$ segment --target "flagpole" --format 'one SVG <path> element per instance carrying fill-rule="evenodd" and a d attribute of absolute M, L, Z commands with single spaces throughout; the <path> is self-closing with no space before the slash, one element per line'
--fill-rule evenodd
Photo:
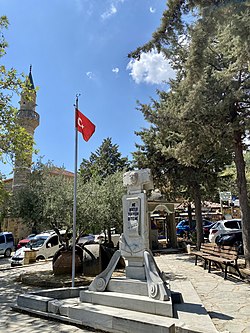
<path fill-rule="evenodd" d="M 75 285 L 75 261 L 76 255 L 75 257 L 76 243 L 76 218 L 77 198 L 77 166 L 78 146 L 78 132 L 77 127 L 75 122 L 75 160 L 74 179 L 74 192 L 73 211 L 73 227 L 72 256 L 72 289 Z M 76 95 L 75 113 L 78 108 L 78 100 L 79 94 Z M 75 119 L 76 119 L 76 115 L 75 114 Z"/>

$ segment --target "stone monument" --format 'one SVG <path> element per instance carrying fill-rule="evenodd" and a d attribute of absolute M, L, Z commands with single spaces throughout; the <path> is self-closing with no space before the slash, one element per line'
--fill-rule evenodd
<path fill-rule="evenodd" d="M 126 172 L 123 177 L 123 183 L 127 188 L 127 193 L 123 198 L 123 233 L 120 240 L 120 249 L 115 253 L 106 269 L 94 279 L 89 288 L 90 291 L 102 291 L 109 290 L 112 284 L 111 276 L 121 255 L 124 257 L 126 263 L 125 272 L 125 279 L 120 279 L 120 288 L 125 291 L 123 284 L 132 287 L 133 290 L 139 290 L 142 282 L 147 285 L 147 291 L 148 297 L 159 300 L 166 301 L 170 301 L 170 292 L 156 264 L 152 254 L 149 248 L 149 221 L 147 209 L 147 195 L 146 191 L 153 189 L 153 183 L 150 169 L 144 169 L 142 170 Z M 129 280 L 130 284 L 126 284 Z M 127 289 L 127 293 L 131 292 Z"/>

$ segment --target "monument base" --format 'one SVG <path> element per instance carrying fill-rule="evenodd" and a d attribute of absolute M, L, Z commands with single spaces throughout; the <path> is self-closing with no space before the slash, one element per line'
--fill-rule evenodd
<path fill-rule="evenodd" d="M 166 316 L 170 310 L 170 302 L 165 302 L 151 299 L 146 296 L 140 295 L 133 295 L 133 290 L 137 290 L 138 294 L 143 294 L 147 293 L 147 285 L 142 281 L 135 282 L 124 278 L 112 278 L 108 285 L 108 290 L 105 292 L 90 292 L 87 287 L 49 289 L 51 290 L 43 290 L 28 294 L 19 295 L 17 299 L 17 305 L 13 305 L 11 309 L 21 312 L 26 312 L 30 314 L 79 326 L 88 327 L 105 332 L 122 333 L 218 333 L 212 324 L 211 319 L 198 299 L 194 287 L 190 295 L 190 285 L 185 286 L 185 281 L 181 283 L 181 287 L 186 286 L 180 291 L 189 302 L 186 304 L 173 304 L 174 312 L 178 314 L 174 318 Z M 194 309 L 205 310 L 198 313 L 193 312 Z M 119 293 L 116 292 L 118 286 L 122 286 Z M 124 294 L 129 290 L 132 294 Z M 180 282 L 176 284 L 180 287 Z"/>

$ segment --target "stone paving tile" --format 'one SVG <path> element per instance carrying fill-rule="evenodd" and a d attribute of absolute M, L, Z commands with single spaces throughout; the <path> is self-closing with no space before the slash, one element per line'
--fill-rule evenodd
<path fill-rule="evenodd" d="M 163 270 L 170 279 L 179 280 L 188 280 L 192 283 L 205 307 L 209 313 L 218 331 L 225 333 L 250 333 L 250 284 L 243 282 L 239 279 L 231 278 L 224 280 L 222 274 L 214 271 L 210 274 L 199 265 L 195 266 L 193 257 L 186 254 L 168 254 L 155 257 L 160 269 Z M 42 288 L 26 286 L 15 280 L 20 274 L 26 272 L 39 271 L 51 269 L 51 261 L 45 264 L 30 266 L 8 270 L 2 270 L 8 264 L 0 265 L 0 308 L 1 312 L 0 321 L 0 333 L 45 333 L 49 332 L 62 333 L 80 333 L 95 332 L 94 330 L 88 329 L 83 329 L 72 325 L 68 325 L 58 322 L 31 316 L 27 314 L 19 313 L 11 310 L 11 304 L 15 302 L 18 294 L 37 290 Z"/>
<path fill-rule="evenodd" d="M 0 333 L 75 333 L 82 333 L 97 332 L 93 330 L 80 328 L 73 325 L 69 325 L 58 322 L 37 317 L 30 316 L 30 315 L 13 311 L 10 306 L 15 302 L 18 295 L 22 293 L 25 293 L 36 290 L 40 288 L 25 286 L 15 280 L 21 273 L 35 271 L 39 270 L 40 271 L 51 269 L 51 262 L 41 265 L 36 265 L 23 268 L 19 268 L 8 270 L 0 271 Z"/>
<path fill-rule="evenodd" d="M 187 254 L 168 254 L 155 257 L 157 263 L 160 269 L 164 271 L 170 280 L 187 279 L 191 282 L 208 312 L 215 326 L 219 332 L 238 333 L 250 333 L 250 284 L 239 279 L 229 276 L 229 280 L 224 280 L 223 276 L 221 273 L 214 270 L 210 274 L 200 265 L 195 266 L 194 261 L 194 257 Z"/>

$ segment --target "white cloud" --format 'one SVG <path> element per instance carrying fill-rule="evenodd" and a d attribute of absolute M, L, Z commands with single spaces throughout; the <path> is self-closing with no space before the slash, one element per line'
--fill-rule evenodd
<path fill-rule="evenodd" d="M 115 14 L 116 14 L 117 10 L 117 8 L 113 5 L 115 4 L 111 4 L 110 8 L 101 15 L 101 18 L 104 20 L 108 19 L 110 17 Z"/>
<path fill-rule="evenodd" d="M 86 71 L 86 76 L 90 79 L 94 79 L 94 75 L 93 72 L 89 71 L 87 73 Z"/>
<path fill-rule="evenodd" d="M 151 13 L 155 13 L 156 11 L 156 9 L 152 7 L 149 8 L 151 9 L 149 9 Z"/>
<path fill-rule="evenodd" d="M 116 14 L 118 10 L 117 7 L 119 4 L 124 2 L 126 0 L 113 0 L 110 5 L 109 9 L 104 12 L 101 16 L 102 19 L 105 20 Z"/>
<path fill-rule="evenodd" d="M 119 70 L 119 68 L 115 67 L 117 68 L 113 68 L 112 71 L 113 72 L 117 74 L 118 74 Z"/>
<path fill-rule="evenodd" d="M 127 70 L 131 70 L 129 74 L 132 78 L 137 84 L 145 82 L 151 84 L 160 84 L 167 81 L 171 78 L 175 78 L 175 71 L 171 67 L 170 63 L 164 57 L 162 53 L 158 53 L 155 51 L 148 53 L 142 53 L 140 59 L 141 60 L 130 60 L 127 66 Z"/>

